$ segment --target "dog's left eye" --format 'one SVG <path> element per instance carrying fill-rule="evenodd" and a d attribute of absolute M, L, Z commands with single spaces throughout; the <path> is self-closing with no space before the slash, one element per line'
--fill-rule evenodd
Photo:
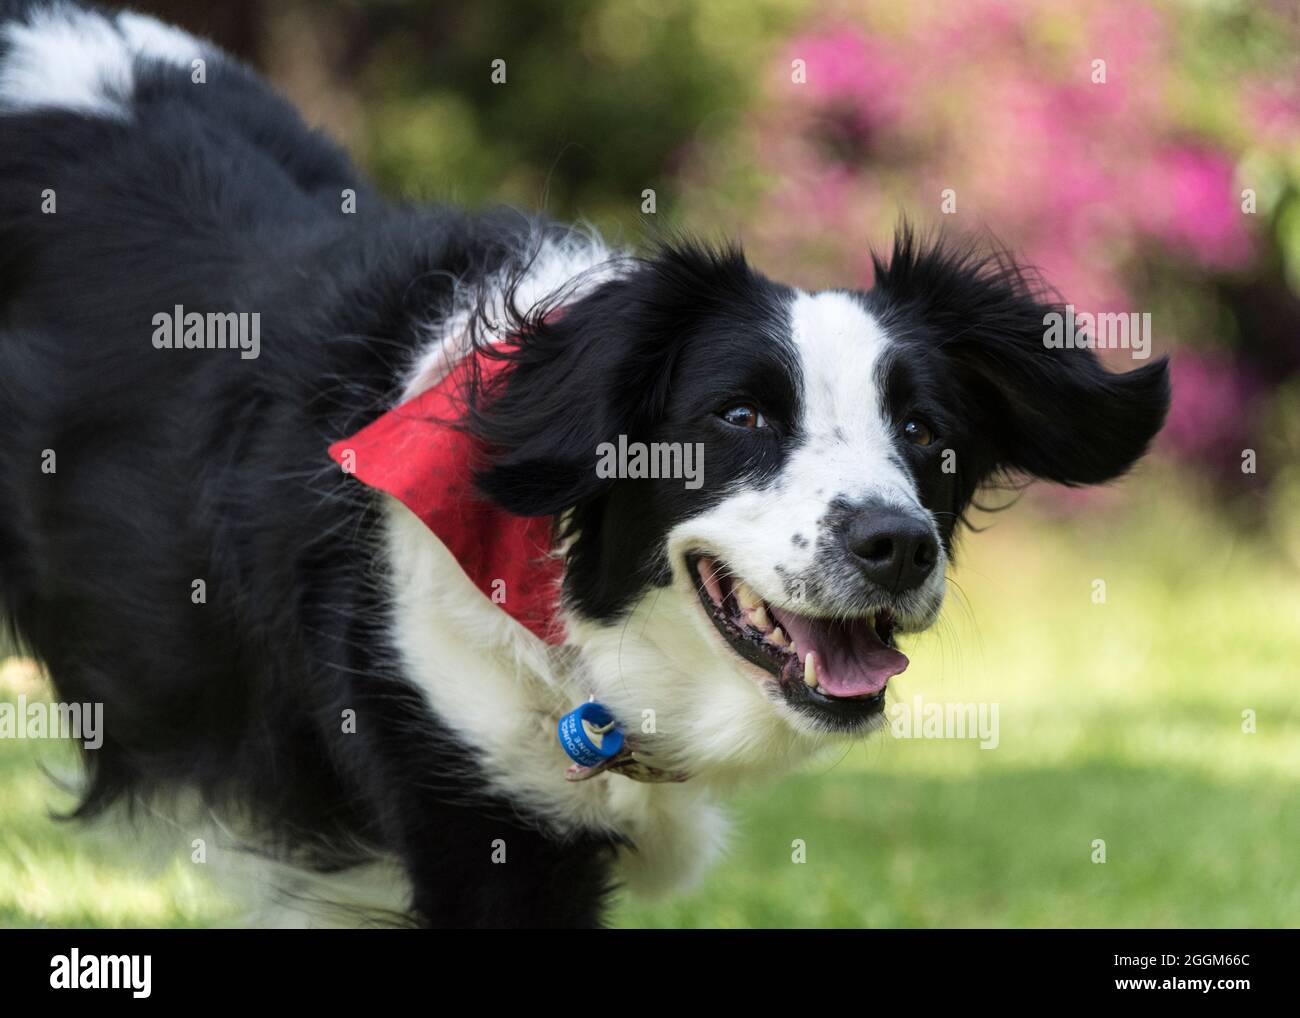
<path fill-rule="evenodd" d="M 930 427 L 915 419 L 908 419 L 902 425 L 901 430 L 907 440 L 913 444 L 921 446 L 927 446 L 931 444 L 934 437 Z"/>
<path fill-rule="evenodd" d="M 735 404 L 724 409 L 719 416 L 729 424 L 737 427 L 748 428 L 764 428 L 768 426 L 765 418 L 761 412 L 751 405 L 747 404 Z"/>

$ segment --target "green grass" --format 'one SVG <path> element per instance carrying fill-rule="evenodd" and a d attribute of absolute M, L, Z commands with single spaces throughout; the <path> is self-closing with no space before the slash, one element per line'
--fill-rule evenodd
<path fill-rule="evenodd" d="M 737 826 L 730 851 L 694 891 L 662 902 L 618 901 L 614 921 L 625 926 L 1293 926 L 1300 923 L 1300 709 L 1295 704 L 1300 645 L 1300 590 L 1295 562 L 1280 549 L 1296 535 L 1233 536 L 1200 495 L 1164 478 L 1131 487 L 1128 507 L 1056 521 L 1027 504 L 998 517 L 989 533 L 968 536 L 944 624 L 908 647 L 914 663 L 894 685 L 895 698 L 998 703 L 1000 743 L 986 751 L 973 742 L 896 739 L 884 734 L 735 799 Z M 224 905 L 187 860 L 146 864 L 132 839 L 85 833 L 47 818 L 47 808 L 68 804 L 35 766 L 40 758 L 66 766 L 71 757 L 60 745 L 0 741 L 0 923 L 7 925 L 196 925 L 221 920 Z M 1242 711 L 1255 711 L 1256 733 L 1242 732 Z M 1094 839 L 1105 840 L 1106 863 L 1092 862 Z M 1095 579 L 1106 581 L 1105 604 L 1092 602 Z M 806 863 L 791 862 L 794 840 L 805 844 Z"/>
<path fill-rule="evenodd" d="M 202 871 L 184 856 L 119 829 L 105 829 L 55 817 L 68 812 L 76 800 L 58 786 L 73 775 L 76 757 L 67 743 L 0 741 L 0 927 L 53 926 L 57 927 L 206 926 L 220 920 L 229 911 Z"/>

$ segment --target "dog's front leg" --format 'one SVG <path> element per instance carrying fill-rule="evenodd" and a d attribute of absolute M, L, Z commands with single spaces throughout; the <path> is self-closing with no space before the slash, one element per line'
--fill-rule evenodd
<path fill-rule="evenodd" d="M 357 711 L 357 731 L 347 753 L 349 768 L 364 785 L 363 799 L 376 803 L 373 838 L 399 859 L 410 881 L 410 910 L 416 923 L 436 927 L 590 927 L 600 925 L 603 905 L 610 888 L 617 839 L 604 832 L 558 834 L 546 817 L 492 789 L 474 761 L 473 752 L 432 718 L 417 693 L 396 683 L 360 681 L 352 688 Z"/>

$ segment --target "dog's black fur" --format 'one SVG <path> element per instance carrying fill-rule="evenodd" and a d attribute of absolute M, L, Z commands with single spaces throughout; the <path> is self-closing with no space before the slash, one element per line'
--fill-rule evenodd
<path fill-rule="evenodd" d="M 212 804 L 257 818 L 261 834 L 312 865 L 339 867 L 368 847 L 397 852 L 415 882 L 413 910 L 421 921 L 452 925 L 593 925 L 605 888 L 610 839 L 603 834 L 556 844 L 522 807 L 479 792 L 470 751 L 444 729 L 398 672 L 366 539 L 376 524 L 370 499 L 327 459 L 326 447 L 386 409 L 430 315 L 450 300 L 452 280 L 490 273 L 518 251 L 532 224 L 518 214 L 394 208 L 374 197 L 344 155 L 239 65 L 210 67 L 209 88 L 193 88 L 183 71 L 159 67 L 136 91 L 130 123 L 53 111 L 5 117 L 0 169 L 0 577 L 4 613 L 22 641 L 47 665 L 64 699 L 106 703 L 104 746 L 85 755 L 92 781 L 81 812 L 164 789 L 196 786 Z M 195 310 L 259 311 L 264 339 L 260 357 L 152 349 L 152 315 L 177 303 Z M 492 865 L 490 844 L 508 836 L 510 866 Z M 343 188 L 358 191 L 356 215 L 339 214 Z M 344 708 L 361 718 L 355 735 L 340 732 Z M 40 211 L 45 189 L 58 196 L 55 215 Z M 206 582 L 206 604 L 190 599 L 195 579 Z M 41 469 L 44 450 L 55 453 L 55 472 Z"/>
<path fill-rule="evenodd" d="M 551 225 L 509 210 L 480 213 L 389 205 L 369 189 L 343 154 L 240 65 L 215 59 L 205 88 L 161 63 L 139 68 L 128 120 L 48 110 L 4 114 L 0 181 L 0 597 L 17 638 L 47 665 L 63 699 L 105 703 L 104 747 L 86 755 L 91 783 L 80 812 L 190 787 L 220 811 L 250 818 L 262 845 L 324 870 L 382 851 L 396 854 L 412 880 L 414 919 L 437 925 L 597 925 L 618 837 L 602 831 L 560 839 L 526 805 L 484 792 L 471 755 L 400 673 L 371 541 L 379 519 L 369 495 L 328 461 L 326 448 L 397 402 L 399 379 L 453 299 L 453 281 L 471 285 L 510 264 Z M 485 492 L 516 514 L 545 515 L 572 508 L 581 538 L 569 558 L 566 589 L 578 609 L 598 619 L 618 614 L 638 589 L 668 580 L 656 539 L 736 477 L 770 475 L 793 442 L 797 395 L 778 344 L 756 364 L 750 338 L 779 320 L 781 287 L 752 272 L 737 253 L 711 254 L 685 245 L 666 251 L 552 319 L 520 319 L 512 374 L 468 420 L 496 454 L 479 479 Z M 1041 347 L 1043 305 L 1014 271 L 918 246 L 904 236 L 867 300 L 916 355 L 891 360 L 889 392 L 922 406 L 956 438 L 963 470 L 953 477 L 915 458 L 947 540 L 979 483 L 1007 466 L 1065 482 L 1093 482 L 1122 472 L 1158 430 L 1168 398 L 1163 362 L 1113 377 L 1081 350 L 1066 370 Z M 590 459 L 598 442 L 617 434 L 671 441 L 688 435 L 701 403 L 730 386 L 762 389 L 776 426 L 770 435 L 713 447 L 709 490 L 635 490 L 596 478 Z M 179 303 L 190 310 L 261 313 L 261 357 L 154 350 L 152 316 Z M 510 866 L 492 865 L 489 844 L 508 837 Z M 341 191 L 356 191 L 356 214 L 340 214 Z M 356 710 L 357 734 L 341 733 L 340 714 Z M 57 195 L 57 213 L 41 212 L 47 188 Z M 191 599 L 196 579 L 206 584 L 206 603 Z"/>

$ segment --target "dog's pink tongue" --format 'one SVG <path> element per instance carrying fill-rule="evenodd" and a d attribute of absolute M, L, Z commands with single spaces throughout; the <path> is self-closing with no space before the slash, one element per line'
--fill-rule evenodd
<path fill-rule="evenodd" d="M 891 677 L 904 671 L 909 663 L 908 658 L 897 650 L 886 646 L 878 637 L 872 625 L 865 621 L 832 621 L 808 618 L 773 608 L 772 613 L 792 640 L 801 660 L 811 651 L 817 655 L 819 689 L 828 695 L 842 697 L 875 695 L 884 688 Z"/>

